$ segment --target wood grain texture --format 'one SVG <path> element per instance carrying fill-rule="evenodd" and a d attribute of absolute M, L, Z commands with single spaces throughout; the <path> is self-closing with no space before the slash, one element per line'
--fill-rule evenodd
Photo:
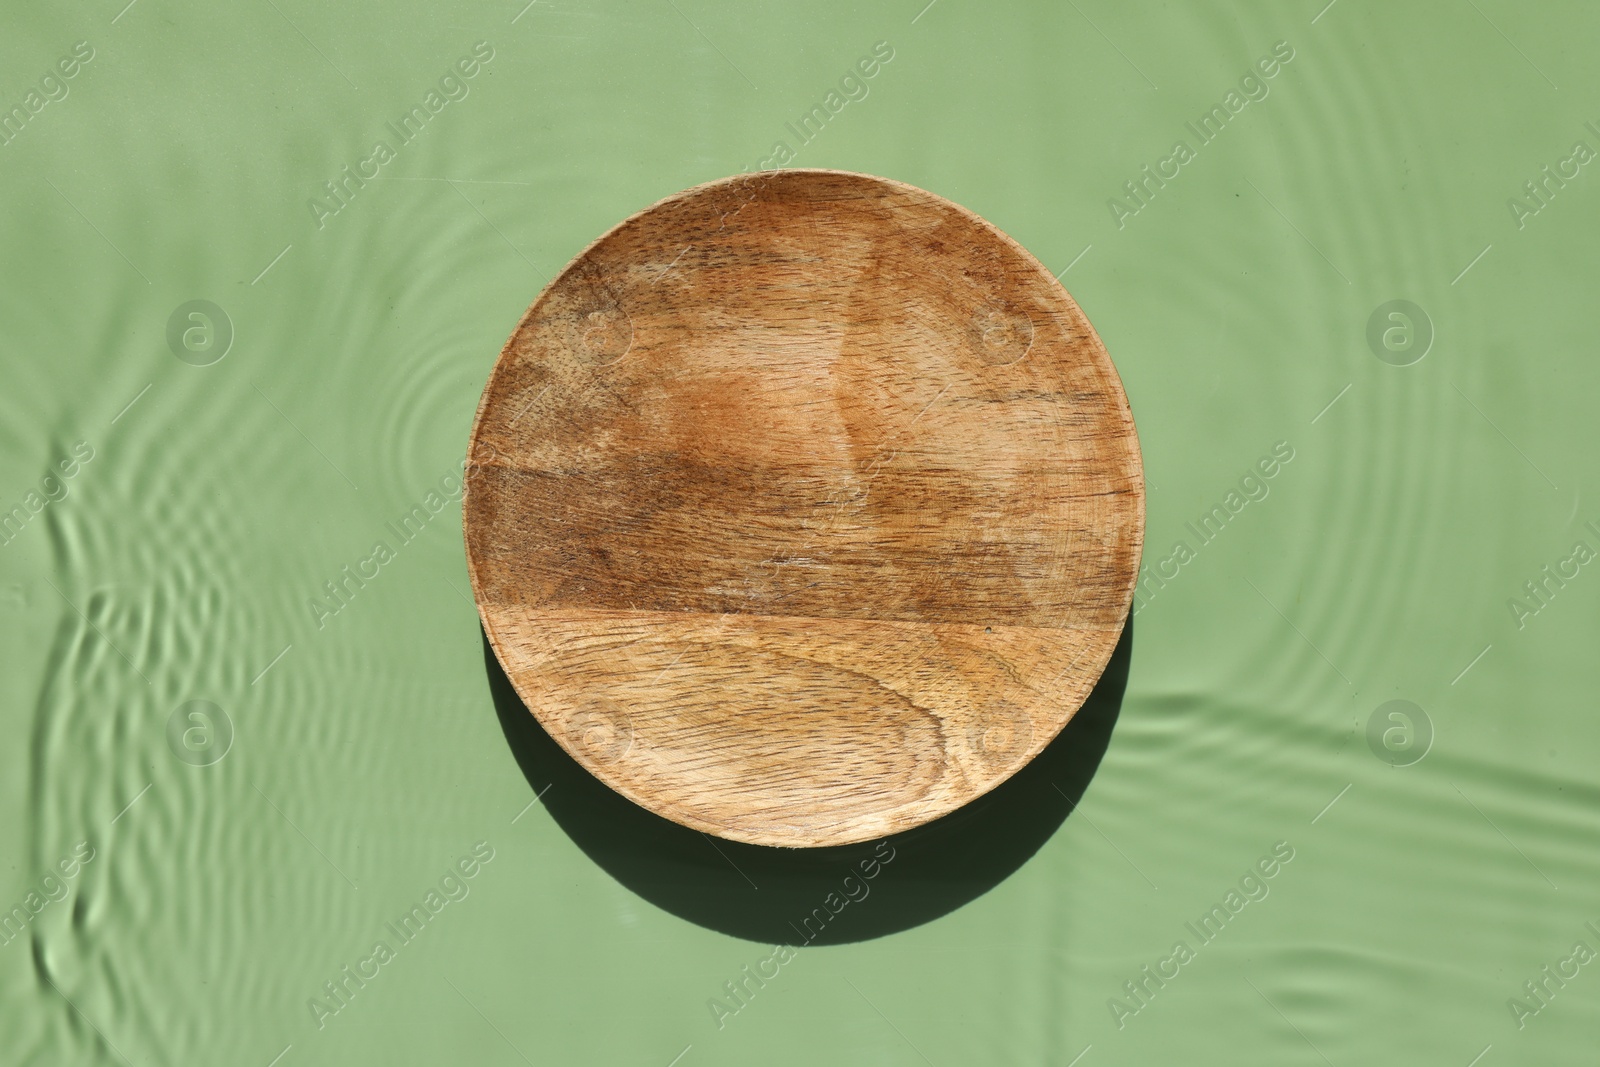
<path fill-rule="evenodd" d="M 533 303 L 503 351 L 483 395 L 470 443 L 464 512 L 469 569 L 485 629 L 508 678 L 543 725 L 586 769 L 635 802 L 687 826 L 737 841 L 789 847 L 846 844 L 899 832 L 954 810 L 1014 774 L 1061 730 L 1099 679 L 1129 613 L 1142 541 L 1145 492 L 1133 423 L 1117 373 L 1085 316 L 1053 277 L 1020 246 L 968 210 L 903 183 L 841 171 L 785 170 L 731 178 L 676 194 L 618 225 L 582 253 Z"/>

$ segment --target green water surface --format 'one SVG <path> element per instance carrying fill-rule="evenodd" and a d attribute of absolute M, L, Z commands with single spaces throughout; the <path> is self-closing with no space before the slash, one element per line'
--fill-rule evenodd
<path fill-rule="evenodd" d="M 391 3 L 94 1 L 9 8 L 0 38 L 0 245 L 0 1064 L 969 1065 L 973 1064 L 1592 1064 L 1600 1015 L 1600 732 L 1593 699 L 1600 606 L 1593 299 L 1600 176 L 1600 12 L 1575 2 L 936 3 L 759 5 L 683 0 Z M 1060 274 L 1101 334 L 1129 391 L 1150 483 L 1145 582 L 1122 670 L 1067 754 L 956 829 L 789 862 L 643 823 L 589 790 L 507 715 L 466 584 L 457 481 L 474 407 L 500 346 L 538 290 L 596 235 L 665 194 L 733 172 L 773 165 L 846 168 L 907 180 L 980 212 Z M 783 931 L 821 906 L 831 931 L 813 943 Z"/>

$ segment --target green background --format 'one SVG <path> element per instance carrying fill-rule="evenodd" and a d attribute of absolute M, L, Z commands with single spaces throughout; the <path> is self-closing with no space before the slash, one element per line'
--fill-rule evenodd
<path fill-rule="evenodd" d="M 1523 588 L 1595 536 L 1594 319 L 1596 189 L 1591 164 L 1532 201 L 1522 185 L 1600 141 L 1595 10 L 1573 2 L 1308 3 L 739 5 L 686 0 L 310 4 L 99 0 L 3 16 L 0 108 L 17 107 L 79 40 L 94 57 L 0 149 L 0 509 L 26 518 L 0 545 L 0 908 L 28 910 L 26 929 L 0 947 L 0 1060 L 8 1064 L 394 1063 L 799 1064 L 1593 1063 L 1600 965 L 1584 966 L 1520 1027 L 1507 1001 L 1583 942 L 1598 950 L 1595 680 L 1600 578 L 1589 565 L 1533 602 Z M 453 502 L 320 628 L 306 603 L 460 464 L 477 399 L 500 346 L 535 293 L 597 234 L 669 192 L 758 165 L 783 139 L 794 164 L 882 173 L 977 210 L 1061 274 L 1103 337 L 1130 394 L 1150 483 L 1146 563 L 1186 540 L 1195 553 L 1140 611 L 1120 719 L 1081 804 L 1022 867 L 961 908 L 885 936 L 804 949 L 720 1029 L 707 1002 L 773 950 L 660 908 L 597 865 L 535 798 L 496 716 Z M 307 1003 L 480 840 L 494 856 L 421 934 L 320 1028 Z M 320 229 L 309 203 L 481 40 L 493 60 Z M 1171 947 L 1280 840 L 1295 858 L 1135 1015 L 1117 1020 L 1107 1002 Z M 1209 545 L 1188 528 L 1281 441 L 1295 456 Z M 1294 57 L 1204 146 L 1187 129 L 1282 40 Z M 882 40 L 894 55 L 805 146 L 786 131 Z M 1182 139 L 1195 156 L 1119 225 L 1109 201 Z M 217 333 L 169 345 L 168 318 L 201 298 L 219 305 L 234 336 L 217 362 Z M 1368 344 L 1369 317 L 1397 298 L 1424 309 L 1392 335 L 1397 353 Z M 212 701 L 232 725 L 226 749 L 216 714 L 174 747 L 167 724 L 188 700 Z M 1368 720 L 1394 698 L 1420 707 L 1389 738 L 1369 745 Z M 897 908 L 891 862 L 856 909 Z M 43 881 L 83 841 L 93 857 L 61 884 Z M 93 458 L 47 480 L 80 441 Z"/>

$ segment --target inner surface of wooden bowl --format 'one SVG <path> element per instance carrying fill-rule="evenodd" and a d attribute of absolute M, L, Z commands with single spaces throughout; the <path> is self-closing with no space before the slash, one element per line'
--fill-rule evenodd
<path fill-rule="evenodd" d="M 534 302 L 504 349 L 482 397 L 469 450 L 464 530 L 474 590 L 488 638 L 514 687 L 546 729 L 586 769 L 634 802 L 691 828 L 738 841 L 790 847 L 844 844 L 883 837 L 948 813 L 1004 781 L 1037 754 L 1077 711 L 1103 670 L 1129 613 L 1143 536 L 1144 490 L 1135 431 L 1121 384 L 1103 346 L 1074 300 L 1030 254 L 974 213 L 902 182 L 836 171 L 788 170 L 735 177 L 676 194 L 618 225 L 581 254 Z"/>

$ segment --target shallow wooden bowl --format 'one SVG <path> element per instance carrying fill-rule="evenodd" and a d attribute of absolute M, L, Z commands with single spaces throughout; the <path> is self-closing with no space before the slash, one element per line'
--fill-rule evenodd
<path fill-rule="evenodd" d="M 636 803 L 689 827 L 736 841 L 783 846 L 843 845 L 899 832 L 954 810 L 1013 775 L 1061 731 L 1098 680 L 1128 616 L 1143 537 L 1144 491 L 1135 429 L 1118 376 L 1089 322 L 1053 276 L 1014 241 L 966 209 L 904 183 L 841 171 L 787 170 L 721 180 L 674 195 L 621 223 L 584 251 L 534 301 L 501 354 L 482 397 L 470 444 L 464 513 L 469 568 L 485 630 L 511 682 L 548 732 L 587 770 Z"/>

